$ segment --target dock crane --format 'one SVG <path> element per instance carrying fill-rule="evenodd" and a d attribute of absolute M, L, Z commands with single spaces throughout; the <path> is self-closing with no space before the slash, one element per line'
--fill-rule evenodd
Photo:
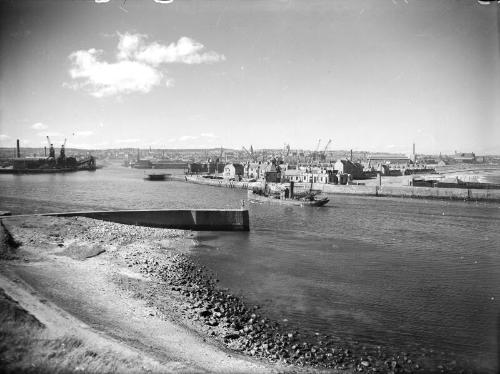
<path fill-rule="evenodd" d="M 289 156 L 290 152 L 290 145 L 288 143 L 284 143 L 284 155 L 285 157 Z"/>
<path fill-rule="evenodd" d="M 314 152 L 317 153 L 319 149 L 321 143 L 321 139 L 319 139 L 316 147 Z"/>
<path fill-rule="evenodd" d="M 246 155 L 247 153 L 248 155 L 252 161 L 254 160 L 253 149 L 251 146 L 252 151 L 253 152 L 251 152 L 243 146 L 242 145 L 242 149 L 245 151 Z"/>
<path fill-rule="evenodd" d="M 326 154 L 327 150 L 330 145 L 332 141 L 333 140 L 329 139 L 326 145 L 320 155 L 320 159 L 324 161 L 325 159 L 326 161 Z"/>
<path fill-rule="evenodd" d="M 318 142 L 315 149 L 312 153 L 310 158 L 310 162 L 316 161 L 318 155 L 318 151 L 321 143 L 321 139 L 318 139 Z"/>
<path fill-rule="evenodd" d="M 48 135 L 46 136 L 49 147 L 49 158 L 51 158 L 55 159 L 55 150 L 53 146 L 53 142 L 52 144 Z"/>
<path fill-rule="evenodd" d="M 216 158 L 216 162 L 217 164 L 224 161 L 222 161 L 224 151 L 222 145 L 220 148 L 219 156 L 220 157 Z"/>
<path fill-rule="evenodd" d="M 64 160 L 66 158 L 65 153 L 65 148 L 67 140 L 67 138 L 65 138 L 64 142 L 61 146 L 60 155 L 61 160 Z"/>

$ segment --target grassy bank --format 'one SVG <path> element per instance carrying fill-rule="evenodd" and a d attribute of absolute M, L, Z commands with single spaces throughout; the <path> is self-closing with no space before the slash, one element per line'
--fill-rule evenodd
<path fill-rule="evenodd" d="M 164 372 L 164 370 L 154 368 L 144 363 L 140 356 L 132 357 L 102 347 L 96 346 L 95 341 L 89 341 L 81 336 L 60 331 L 45 325 L 34 316 L 23 308 L 19 303 L 6 294 L 4 290 L 0 288 L 0 368 L 3 373 L 66 373 L 71 372 L 94 373 L 111 373 Z"/>

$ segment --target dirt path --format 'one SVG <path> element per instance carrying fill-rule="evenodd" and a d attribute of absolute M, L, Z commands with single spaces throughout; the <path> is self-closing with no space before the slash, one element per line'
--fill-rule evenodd
<path fill-rule="evenodd" d="M 9 269 L 2 267 L 2 275 L 0 275 L 0 287 L 8 297 L 12 298 L 19 305 L 16 314 L 23 312 L 28 313 L 41 323 L 44 327 L 42 339 L 35 334 L 35 339 L 42 340 L 43 344 L 52 345 L 45 353 L 41 348 L 39 352 L 32 352 L 21 359 L 29 363 L 17 362 L 9 368 L 6 362 L 1 362 L 0 366 L 7 372 L 23 372 L 28 371 L 26 366 L 31 370 L 37 367 L 40 373 L 68 369 L 75 371 L 86 370 L 93 371 L 91 367 L 84 367 L 76 361 L 69 368 L 56 359 L 53 363 L 41 363 L 37 356 L 43 356 L 47 353 L 49 354 L 41 360 L 46 361 L 55 356 L 63 356 L 65 352 L 65 342 L 76 341 L 105 357 L 108 362 L 121 371 L 126 372 L 138 372 L 169 373 L 192 372 L 197 370 L 180 362 L 170 361 L 161 362 L 152 356 L 109 337 L 94 329 L 45 298 L 28 284 L 23 281 Z M 105 365 L 98 364 L 93 366 L 99 370 L 107 371 Z M 17 341 L 13 349 L 18 351 L 22 349 Z M 31 324 L 25 324 L 25 329 L 32 329 Z M 60 340 L 62 344 L 53 344 Z M 10 340 L 7 344 L 14 344 Z M 134 362 L 128 366 L 127 362 Z"/>
<path fill-rule="evenodd" d="M 151 278 L 123 262 L 124 253 L 130 253 L 132 238 L 123 245 L 130 250 L 122 253 L 117 242 L 125 240 L 123 235 L 113 241 L 105 237 L 110 232 L 105 230 L 101 239 L 95 237 L 96 233 L 88 228 L 89 223 L 87 219 L 38 218 L 10 219 L 4 223 L 15 239 L 23 243 L 16 251 L 13 259 L 1 261 L 0 287 L 11 297 L 53 331 L 70 332 L 100 346 L 106 345 L 123 355 L 140 358 L 139 362 L 154 371 L 175 372 L 259 373 L 281 371 L 285 368 L 250 359 L 241 355 L 233 353 L 195 332 L 175 322 L 178 317 L 161 315 L 155 307 L 148 303 L 144 294 L 134 295 L 119 284 L 126 282 L 140 283 L 142 289 L 146 294 L 152 282 Z M 170 236 L 160 240 L 165 247 L 185 244 L 188 239 L 178 232 L 169 232 Z M 126 230 L 137 236 L 134 230 Z"/>

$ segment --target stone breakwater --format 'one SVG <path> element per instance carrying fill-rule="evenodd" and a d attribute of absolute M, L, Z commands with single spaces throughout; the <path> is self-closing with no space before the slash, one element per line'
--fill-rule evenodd
<path fill-rule="evenodd" d="M 340 338 L 317 333 L 306 332 L 269 318 L 260 306 L 248 303 L 242 298 L 219 286 L 216 276 L 189 257 L 190 246 L 195 245 L 192 234 L 185 231 L 132 226 L 94 220 L 82 217 L 66 218 L 43 217 L 47 229 L 39 229 L 37 221 L 41 218 L 32 218 L 13 227 L 13 237 L 26 245 L 47 248 L 59 254 L 82 260 L 91 256 L 81 256 L 82 251 L 89 254 L 103 256 L 122 270 L 114 281 L 122 287 L 133 292 L 135 297 L 143 299 L 156 310 L 159 317 L 176 321 L 208 338 L 212 338 L 227 349 L 265 360 L 291 366 L 293 371 L 300 367 L 333 369 L 364 372 L 406 373 L 411 372 L 434 373 L 449 372 L 473 372 L 453 356 L 425 350 L 409 352 L 400 352 L 391 348 L 345 341 Z M 124 276 L 131 271 L 142 276 Z"/>

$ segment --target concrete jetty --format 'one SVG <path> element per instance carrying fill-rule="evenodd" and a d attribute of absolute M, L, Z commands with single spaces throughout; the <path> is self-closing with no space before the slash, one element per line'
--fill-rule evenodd
<path fill-rule="evenodd" d="M 131 210 L 97 211 L 71 212 L 36 214 L 40 216 L 73 217 L 84 217 L 125 224 L 164 228 L 181 229 L 199 231 L 249 231 L 249 215 L 248 210 L 244 209 L 163 209 L 159 210 Z"/>

